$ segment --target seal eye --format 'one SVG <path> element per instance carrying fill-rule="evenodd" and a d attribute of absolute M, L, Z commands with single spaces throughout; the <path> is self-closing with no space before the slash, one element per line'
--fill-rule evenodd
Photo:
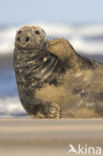
<path fill-rule="evenodd" d="M 21 29 L 18 33 L 19 34 L 23 33 L 22 32 Z"/>
<path fill-rule="evenodd" d="M 25 40 L 27 42 L 31 39 L 27 36 Z"/>
<path fill-rule="evenodd" d="M 38 30 L 34 32 L 36 33 L 35 34 L 39 35 L 40 33 Z"/>

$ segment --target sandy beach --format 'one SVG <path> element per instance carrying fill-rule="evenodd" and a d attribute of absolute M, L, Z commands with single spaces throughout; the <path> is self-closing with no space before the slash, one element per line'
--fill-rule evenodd
<path fill-rule="evenodd" d="M 0 155 L 6 156 L 7 155 L 26 155 L 24 156 L 29 155 L 46 156 L 50 156 L 55 155 L 64 156 L 68 155 L 69 145 L 70 144 L 76 146 L 79 144 L 83 145 L 87 144 L 89 146 L 98 146 L 103 147 L 103 120 L 101 119 L 90 119 L 86 120 L 80 119 L 55 120 L 45 119 L 46 120 L 25 119 L 0 119 Z"/>

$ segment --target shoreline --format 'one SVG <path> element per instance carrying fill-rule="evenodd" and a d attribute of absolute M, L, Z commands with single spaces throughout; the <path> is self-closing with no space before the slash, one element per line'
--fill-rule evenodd
<path fill-rule="evenodd" d="M 5 70 L 13 68 L 13 54 L 11 53 L 7 53 L 9 54 L 6 54 L 2 55 L 4 54 L 0 55 L 0 70 L 4 70 L 7 69 Z"/>

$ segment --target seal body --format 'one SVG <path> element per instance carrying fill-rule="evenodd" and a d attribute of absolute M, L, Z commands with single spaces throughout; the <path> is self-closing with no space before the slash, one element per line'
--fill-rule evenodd
<path fill-rule="evenodd" d="M 47 41 L 45 32 L 39 27 L 33 26 L 25 26 L 20 29 L 16 34 L 14 54 L 14 66 L 16 77 L 18 89 L 19 96 L 22 104 L 26 110 L 32 117 L 37 118 L 70 118 L 68 117 L 76 118 L 81 117 L 85 118 L 96 117 L 103 117 L 103 85 L 102 81 L 103 77 L 103 65 L 95 61 L 78 55 L 68 41 L 64 39 L 56 39 L 51 41 Z"/>

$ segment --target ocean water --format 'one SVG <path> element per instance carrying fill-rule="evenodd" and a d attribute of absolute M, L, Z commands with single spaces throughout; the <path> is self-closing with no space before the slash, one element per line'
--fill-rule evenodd
<path fill-rule="evenodd" d="M 9 117 L 13 118 L 16 117 L 28 117 L 27 113 L 26 113 L 21 104 L 18 97 L 16 84 L 15 77 L 12 65 L 12 57 L 14 46 L 14 42 L 15 36 L 17 29 L 22 26 L 20 25 L 4 25 L 0 26 L 0 117 L 4 118 Z M 63 37 L 71 42 L 76 51 L 82 55 L 84 55 L 94 59 L 100 62 L 103 62 L 103 24 L 87 24 L 83 25 L 70 24 L 66 24 L 46 23 L 36 23 L 36 25 L 38 25 L 42 27 L 45 31 L 49 40 L 55 38 L 61 38 Z"/>

